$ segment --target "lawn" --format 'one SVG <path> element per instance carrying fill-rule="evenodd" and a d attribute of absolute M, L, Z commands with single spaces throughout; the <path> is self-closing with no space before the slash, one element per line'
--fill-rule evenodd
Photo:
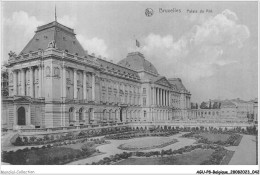
<path fill-rule="evenodd" d="M 202 137 L 207 139 L 211 142 L 215 142 L 219 141 L 223 142 L 227 141 L 230 136 L 229 134 L 222 134 L 208 133 L 199 133 L 201 134 L 196 134 L 201 136 L 202 136 Z"/>
<path fill-rule="evenodd" d="M 82 153 L 81 152 L 81 151 L 77 149 L 68 148 L 62 147 L 55 147 L 53 148 L 42 149 L 34 150 L 30 150 L 26 152 L 20 151 L 21 152 L 16 152 L 9 156 L 8 157 L 10 163 L 18 165 L 24 165 L 22 164 L 29 165 L 34 165 L 51 164 L 55 164 L 59 162 L 57 161 L 63 160 L 65 159 L 64 155 L 67 158 L 73 155 L 74 156 Z"/>
<path fill-rule="evenodd" d="M 146 150 L 155 148 L 164 147 L 168 145 L 176 143 L 178 141 L 175 139 L 173 139 L 169 137 L 144 137 L 146 138 L 139 139 L 123 144 L 122 144 L 118 147 L 119 149 L 128 150 Z"/>
<path fill-rule="evenodd" d="M 180 155 L 166 157 L 148 158 L 129 158 L 125 160 L 119 162 L 114 165 L 199 165 L 204 161 L 209 159 L 211 154 L 215 151 L 212 149 L 197 149 L 190 152 Z"/>

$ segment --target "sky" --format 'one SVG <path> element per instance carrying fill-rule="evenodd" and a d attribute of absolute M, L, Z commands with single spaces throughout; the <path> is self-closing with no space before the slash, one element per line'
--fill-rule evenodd
<path fill-rule="evenodd" d="M 57 16 L 58 22 L 74 29 L 77 38 L 85 50 L 96 55 L 100 55 L 116 63 L 126 57 L 127 53 L 137 50 L 144 54 L 145 58 L 155 66 L 160 74 L 169 78 L 181 78 L 185 86 L 192 94 L 192 102 L 199 102 L 211 99 L 225 99 L 240 98 L 246 100 L 255 99 L 258 95 L 258 19 L 257 2 L 56 2 Z M 54 18 L 55 2 L 37 2 L 2 2 L 2 63 L 7 61 L 10 49 L 19 54 L 33 36 L 37 26 L 52 22 Z M 148 8 L 153 9 L 153 15 L 147 17 L 144 12 Z M 135 38 L 140 42 L 141 47 L 136 49 Z"/>

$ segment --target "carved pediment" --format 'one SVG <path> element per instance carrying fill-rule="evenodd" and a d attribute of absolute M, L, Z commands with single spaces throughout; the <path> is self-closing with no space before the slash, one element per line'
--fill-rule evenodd
<path fill-rule="evenodd" d="M 165 77 L 162 77 L 162 78 L 154 82 L 156 84 L 164 86 L 171 87 L 171 85 Z"/>
<path fill-rule="evenodd" d="M 14 102 L 28 102 L 26 103 L 31 102 L 32 102 L 32 101 L 31 97 L 21 96 L 18 96 L 14 97 Z"/>

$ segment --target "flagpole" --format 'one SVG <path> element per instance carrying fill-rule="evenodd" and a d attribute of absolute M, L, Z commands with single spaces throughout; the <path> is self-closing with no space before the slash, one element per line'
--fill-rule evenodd
<path fill-rule="evenodd" d="M 134 52 L 136 52 L 136 39 L 135 34 L 133 35 L 134 39 L 134 43 L 133 41 L 134 47 Z"/>

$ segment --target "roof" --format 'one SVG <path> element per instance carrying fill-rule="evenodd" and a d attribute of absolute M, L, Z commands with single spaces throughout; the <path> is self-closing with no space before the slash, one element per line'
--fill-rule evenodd
<path fill-rule="evenodd" d="M 128 53 L 127 57 L 122 60 L 118 62 L 118 65 L 120 65 L 131 69 L 137 71 L 143 71 L 148 72 L 153 74 L 158 75 L 158 72 L 153 64 L 145 59 L 143 55 L 139 52 L 131 52 L 133 53 Z"/>
<path fill-rule="evenodd" d="M 221 104 L 221 108 L 224 107 L 236 107 L 236 106 L 233 102 L 229 100 L 224 100 L 226 101 L 222 101 Z"/>
<path fill-rule="evenodd" d="M 150 79 L 152 83 L 157 84 L 163 85 L 168 87 L 172 88 L 172 86 L 167 79 L 163 76 L 160 76 L 156 77 L 151 77 L 151 79 Z"/>
<path fill-rule="evenodd" d="M 99 62 L 102 69 L 104 71 L 117 75 L 123 76 L 131 79 L 140 80 L 140 78 L 137 72 L 131 69 L 121 66 L 105 60 L 98 58 L 97 61 Z"/>
<path fill-rule="evenodd" d="M 56 21 L 53 21 L 53 22 L 37 27 L 37 29 L 34 36 L 25 47 L 21 52 L 20 54 L 28 53 L 34 51 L 38 51 L 39 49 L 44 50 L 48 48 L 49 43 L 53 41 L 56 43 L 56 47 L 57 49 L 62 51 L 66 51 L 73 54 L 77 54 L 77 55 L 82 57 L 86 56 L 85 52 L 83 48 L 76 38 L 75 35 L 74 30 L 65 26 L 61 24 Z"/>
<path fill-rule="evenodd" d="M 188 91 L 183 84 L 181 79 L 179 78 L 171 78 L 167 80 L 171 83 L 169 84 L 171 84 L 176 87 L 178 91 L 183 91 L 188 92 Z"/>
<path fill-rule="evenodd" d="M 247 102 L 238 98 L 236 99 L 232 99 L 231 101 L 239 103 L 247 103 Z"/>

